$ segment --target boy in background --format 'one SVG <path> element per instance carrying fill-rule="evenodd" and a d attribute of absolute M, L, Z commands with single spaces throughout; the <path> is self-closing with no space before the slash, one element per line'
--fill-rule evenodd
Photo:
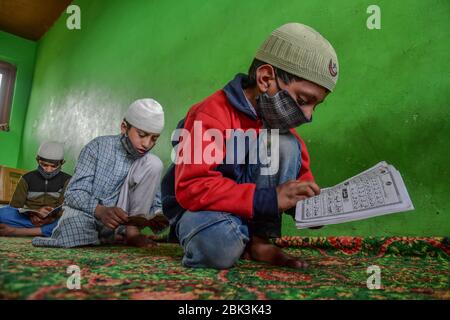
<path fill-rule="evenodd" d="M 47 216 L 52 210 L 62 205 L 64 198 L 64 193 L 71 176 L 61 171 L 64 160 L 64 155 L 63 144 L 56 142 L 45 142 L 41 144 L 36 157 L 38 164 L 38 168 L 25 174 L 21 177 L 10 202 L 9 206 L 0 208 L 0 236 L 40 236 L 49 237 L 57 224 L 62 212 L 52 215 Z"/>

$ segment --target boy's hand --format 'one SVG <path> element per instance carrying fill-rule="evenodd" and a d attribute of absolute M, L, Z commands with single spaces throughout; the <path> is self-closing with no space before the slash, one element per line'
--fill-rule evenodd
<path fill-rule="evenodd" d="M 43 225 L 43 219 L 39 216 L 36 214 L 31 214 L 29 215 L 30 219 L 30 220 L 34 226 L 39 227 Z"/>
<path fill-rule="evenodd" d="M 40 208 L 37 210 L 39 212 L 39 216 L 41 219 L 45 218 L 48 214 L 50 212 L 55 208 L 49 206 L 45 206 Z"/>
<path fill-rule="evenodd" d="M 125 224 L 128 220 L 128 216 L 126 212 L 122 209 L 118 207 L 107 207 L 98 205 L 95 210 L 95 217 L 97 218 L 107 227 L 114 230 L 120 225 Z"/>
<path fill-rule="evenodd" d="M 290 180 L 281 185 L 276 188 L 277 192 L 277 195 L 279 212 L 283 212 L 295 206 L 298 201 L 320 194 L 320 187 L 314 182 L 310 181 L 306 181 L 302 182 L 295 180 Z"/>

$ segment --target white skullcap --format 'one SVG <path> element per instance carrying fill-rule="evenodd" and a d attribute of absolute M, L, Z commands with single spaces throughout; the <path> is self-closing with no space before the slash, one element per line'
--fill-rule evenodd
<path fill-rule="evenodd" d="M 50 141 L 48 142 L 43 142 L 40 146 L 38 150 L 38 156 L 45 159 L 51 160 L 55 160 L 59 161 L 64 159 L 64 147 L 62 143 L 54 142 Z"/>
<path fill-rule="evenodd" d="M 140 99 L 133 102 L 129 107 L 124 117 L 127 122 L 136 128 L 144 131 L 148 133 L 161 133 L 164 127 L 164 112 L 162 107 L 157 101 L 153 99 L 148 98 L 146 99 Z"/>

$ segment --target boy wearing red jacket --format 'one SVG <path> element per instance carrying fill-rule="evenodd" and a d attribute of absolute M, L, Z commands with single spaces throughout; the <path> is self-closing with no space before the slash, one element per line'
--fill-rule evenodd
<path fill-rule="evenodd" d="M 178 124 L 182 138 L 178 141 L 176 162 L 169 169 L 162 182 L 163 211 L 171 223 L 171 233 L 180 243 L 184 250 L 183 265 L 189 267 L 208 267 L 220 269 L 230 268 L 242 257 L 277 265 L 298 268 L 306 267 L 306 263 L 285 253 L 279 248 L 271 244 L 270 239 L 281 236 L 281 216 L 283 212 L 293 212 L 298 201 L 319 194 L 321 190 L 314 181 L 310 168 L 308 151 L 305 144 L 295 131 L 295 127 L 312 121 L 312 112 L 334 88 L 337 81 L 338 63 L 336 54 L 330 43 L 312 28 L 298 23 L 288 23 L 275 30 L 259 49 L 247 75 L 239 74 L 222 89 L 192 107 L 185 118 Z M 260 138 L 267 135 L 276 137 L 273 142 L 271 138 L 264 142 L 270 161 L 260 155 L 255 164 L 250 161 L 255 149 L 246 143 L 244 161 L 239 161 L 240 155 L 235 146 L 230 144 L 230 131 L 234 133 L 255 131 L 258 138 L 257 149 L 261 146 Z M 204 157 L 209 154 L 218 157 L 219 161 L 211 161 Z M 268 170 L 269 163 L 276 163 L 276 170 Z M 216 153 L 210 153 L 211 142 L 216 146 Z"/>

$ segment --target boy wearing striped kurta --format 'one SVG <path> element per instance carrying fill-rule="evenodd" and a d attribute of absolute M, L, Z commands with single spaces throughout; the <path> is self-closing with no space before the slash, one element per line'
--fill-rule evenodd
<path fill-rule="evenodd" d="M 161 105 L 153 99 L 142 99 L 134 102 L 129 108 L 121 125 L 121 134 L 96 138 L 86 145 L 81 152 L 76 167 L 74 175 L 65 193 L 64 214 L 50 238 L 33 238 L 33 245 L 38 246 L 61 247 L 67 248 L 104 243 L 110 243 L 120 236 L 119 232 L 127 222 L 129 216 L 144 214 L 148 218 L 161 218 L 161 206 L 159 196 L 159 187 L 163 164 L 157 156 L 149 152 L 155 144 L 164 126 L 164 114 Z M 140 234 L 138 227 L 132 226 L 127 226 L 124 235 L 126 244 L 136 246 L 151 246 L 155 244 L 146 237 Z"/>

